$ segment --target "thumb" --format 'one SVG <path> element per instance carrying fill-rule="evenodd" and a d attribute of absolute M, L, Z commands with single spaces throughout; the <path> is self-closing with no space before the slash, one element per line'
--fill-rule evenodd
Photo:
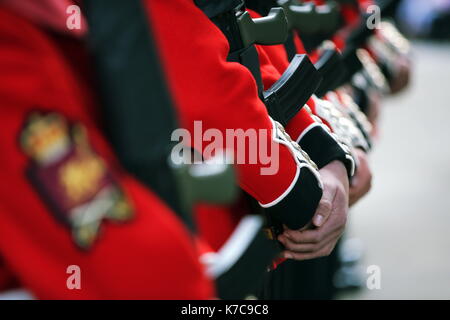
<path fill-rule="evenodd" d="M 322 198 L 319 203 L 318 207 L 313 217 L 312 222 L 314 226 L 319 227 L 323 225 L 329 217 L 331 215 L 332 207 L 332 203 L 329 199 L 323 198 Z"/>

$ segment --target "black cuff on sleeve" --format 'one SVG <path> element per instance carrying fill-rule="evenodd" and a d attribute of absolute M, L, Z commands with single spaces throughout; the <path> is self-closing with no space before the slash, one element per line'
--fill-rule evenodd
<path fill-rule="evenodd" d="M 350 177 L 352 175 L 353 167 L 352 161 L 348 159 L 348 154 L 341 146 L 325 129 L 320 126 L 315 126 L 303 136 L 299 142 L 299 144 L 303 150 L 307 152 L 311 159 L 315 162 L 319 169 L 323 168 L 328 164 L 335 160 L 341 161 L 345 166 Z"/>
<path fill-rule="evenodd" d="M 290 229 L 296 230 L 301 228 L 310 222 L 316 210 L 322 195 L 322 189 L 316 175 L 308 168 L 305 167 L 301 168 L 299 177 L 291 192 L 283 198 L 280 202 L 275 205 L 265 209 L 267 215 L 269 220 L 269 225 L 274 228 L 275 233 L 279 234 L 282 230 L 277 230 L 281 224 L 285 224 Z"/>

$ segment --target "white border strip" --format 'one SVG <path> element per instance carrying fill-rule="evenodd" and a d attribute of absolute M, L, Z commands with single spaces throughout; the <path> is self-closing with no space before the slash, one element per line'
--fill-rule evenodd
<path fill-rule="evenodd" d="M 207 264 L 206 273 L 214 279 L 219 277 L 230 269 L 239 259 L 244 253 L 251 243 L 257 234 L 261 229 L 263 225 L 263 219 L 261 216 L 253 215 L 243 217 L 239 224 L 229 239 L 221 248 L 217 253 L 213 253 L 214 256 L 211 256 L 211 252 L 201 256 L 200 258 L 202 262 Z"/>

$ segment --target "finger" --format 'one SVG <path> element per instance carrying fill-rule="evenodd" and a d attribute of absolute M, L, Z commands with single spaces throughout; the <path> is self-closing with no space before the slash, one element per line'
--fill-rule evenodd
<path fill-rule="evenodd" d="M 319 227 L 323 225 L 327 220 L 331 214 L 332 210 L 332 200 L 330 199 L 323 198 L 319 203 L 318 207 L 313 217 L 312 222 L 314 226 Z"/>
<path fill-rule="evenodd" d="M 317 244 L 307 243 L 296 243 L 289 239 L 284 236 L 279 236 L 278 239 L 283 245 L 287 251 L 291 251 L 295 252 L 306 253 L 317 251 Z"/>
<path fill-rule="evenodd" d="M 299 253 L 288 251 L 284 251 L 282 254 L 283 257 L 287 259 L 291 259 L 299 261 L 309 260 L 317 258 L 324 257 L 330 255 L 332 251 L 333 251 L 335 246 L 334 245 L 330 245 L 326 247 L 325 247 L 321 250 L 316 252 L 310 253 Z"/>
<path fill-rule="evenodd" d="M 325 254 L 317 253 L 291 253 L 287 255 L 292 257 L 286 259 L 290 259 L 298 261 L 302 261 L 316 259 L 325 256 Z"/>
<path fill-rule="evenodd" d="M 309 253 L 316 252 L 321 250 L 325 247 L 331 245 L 335 245 L 335 244 L 341 236 L 344 230 L 338 230 L 330 234 L 322 241 L 314 244 L 310 243 L 297 243 L 282 236 L 279 237 L 280 241 L 284 246 L 286 250 L 299 253 Z"/>
<path fill-rule="evenodd" d="M 291 241 L 299 244 L 304 243 L 309 243 L 314 244 L 319 242 L 323 239 L 322 238 L 323 229 L 314 229 L 300 231 L 298 230 L 286 230 L 282 235 L 284 236 Z"/>
<path fill-rule="evenodd" d="M 306 230 L 302 231 L 287 230 L 282 234 L 288 239 L 295 243 L 300 244 L 306 243 L 315 244 L 322 242 L 329 235 L 333 233 L 337 230 L 343 227 L 342 225 L 333 225 L 329 224 L 324 226 L 320 228 Z"/>
<path fill-rule="evenodd" d="M 344 228 L 340 228 L 336 230 L 327 234 L 325 238 L 321 241 L 316 243 L 299 243 L 291 240 L 283 236 L 283 235 L 279 237 L 279 241 L 284 245 L 286 249 L 294 251 L 303 252 L 308 252 L 317 251 L 321 249 L 325 246 L 331 244 L 329 243 L 336 242 L 340 238 L 344 231 Z"/>
<path fill-rule="evenodd" d="M 319 253 L 300 253 L 288 252 L 284 252 L 283 255 L 284 258 L 299 261 L 309 260 L 321 257 L 323 256 Z"/>
<path fill-rule="evenodd" d="M 286 231 L 302 231 L 307 230 L 315 227 L 314 226 L 311 221 L 305 225 L 305 226 L 300 229 L 296 230 L 289 229 L 286 225 L 283 224 L 283 230 Z"/>

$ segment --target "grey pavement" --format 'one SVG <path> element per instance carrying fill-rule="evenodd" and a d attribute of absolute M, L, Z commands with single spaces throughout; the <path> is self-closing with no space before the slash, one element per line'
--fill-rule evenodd
<path fill-rule="evenodd" d="M 344 299 L 450 299 L 450 44 L 418 42 L 413 44 L 415 65 L 413 82 L 408 91 L 395 98 L 390 98 L 385 102 L 381 121 L 381 137 L 371 158 L 374 174 L 373 189 L 367 198 L 357 205 L 350 218 L 349 225 L 349 235 L 361 239 L 366 250 L 362 264 L 365 269 L 370 265 L 378 265 L 381 270 L 381 288 L 377 290 L 363 290 L 356 293 L 340 295 Z"/>

